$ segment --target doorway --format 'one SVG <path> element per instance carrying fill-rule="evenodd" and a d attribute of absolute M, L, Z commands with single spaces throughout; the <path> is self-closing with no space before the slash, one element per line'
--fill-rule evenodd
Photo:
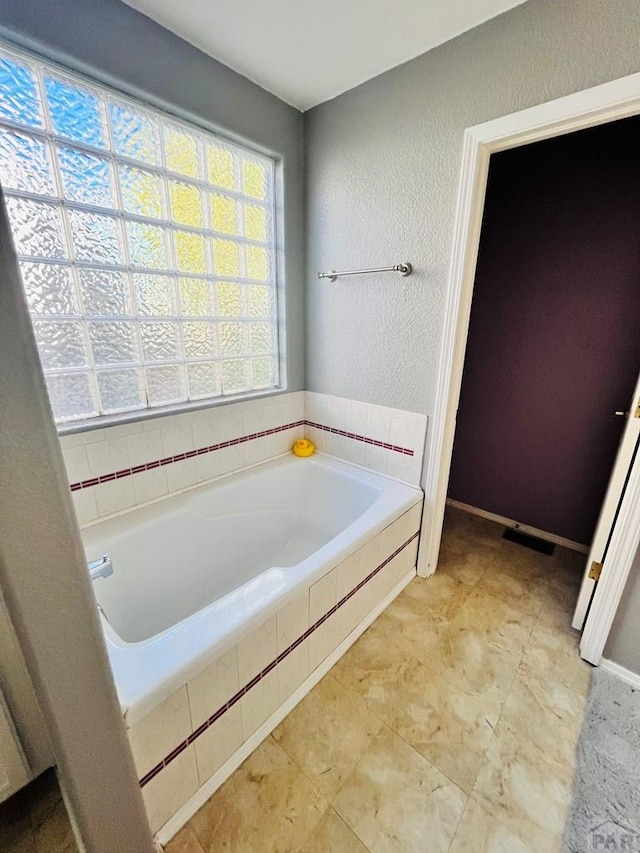
<path fill-rule="evenodd" d="M 636 74 L 471 128 L 465 132 L 457 214 L 446 306 L 444 335 L 431 433 L 427 449 L 426 494 L 424 528 L 426 533 L 419 557 L 418 574 L 427 576 L 435 571 L 439 549 L 468 329 L 490 154 L 640 114 L 640 75 Z M 616 520 L 609 532 L 607 548 L 608 561 L 596 590 L 581 645 L 582 656 L 594 663 L 598 663 L 640 538 L 640 507 L 640 465 L 636 462 L 622 473 L 627 488 L 615 514 Z M 620 452 L 614 472 L 619 475 Z"/>
<path fill-rule="evenodd" d="M 640 366 L 640 160 L 640 117 L 633 117 L 491 155 L 448 492 L 449 503 L 535 535 L 546 541 L 588 554 L 621 439 Z"/>

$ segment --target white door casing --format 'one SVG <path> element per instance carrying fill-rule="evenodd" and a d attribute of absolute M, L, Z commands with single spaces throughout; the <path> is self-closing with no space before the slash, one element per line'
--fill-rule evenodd
<path fill-rule="evenodd" d="M 425 496 L 421 545 L 418 557 L 418 575 L 426 578 L 436 570 L 443 522 L 468 330 L 490 157 L 493 153 L 640 114 L 640 74 L 634 74 L 466 129 L 463 140 L 462 162 L 445 308 L 444 324 L 434 410 L 425 453 Z M 635 532 L 627 528 L 638 513 L 638 538 L 640 538 L 640 464 L 632 470 L 609 547 L 607 560 L 610 570 L 603 572 L 594 597 L 581 646 L 581 655 L 593 663 L 599 662 L 635 553 L 630 551 Z M 637 497 L 638 507 L 631 506 L 633 495 Z"/>

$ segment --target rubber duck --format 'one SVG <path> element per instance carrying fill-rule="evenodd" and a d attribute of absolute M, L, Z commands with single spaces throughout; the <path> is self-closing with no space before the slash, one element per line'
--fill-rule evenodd
<path fill-rule="evenodd" d="M 315 451 L 315 445 L 310 440 L 302 438 L 296 441 L 293 446 L 293 454 L 299 457 L 310 457 Z"/>

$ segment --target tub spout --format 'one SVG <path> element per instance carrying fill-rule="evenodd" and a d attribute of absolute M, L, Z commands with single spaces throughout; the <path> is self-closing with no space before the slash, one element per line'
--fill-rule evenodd
<path fill-rule="evenodd" d="M 90 579 L 94 580 L 98 578 L 105 578 L 113 574 L 113 565 L 111 559 L 108 555 L 103 555 L 101 558 L 88 562 L 87 566 L 88 568 Z"/>

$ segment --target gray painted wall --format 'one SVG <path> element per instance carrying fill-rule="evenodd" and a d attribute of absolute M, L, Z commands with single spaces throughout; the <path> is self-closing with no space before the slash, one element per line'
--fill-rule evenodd
<path fill-rule="evenodd" d="M 42 726 L 39 711 L 28 694 L 30 683 L 21 668 L 23 654 L 40 703 L 61 780 L 86 849 L 96 853 L 151 850 L 151 840 L 93 600 L 64 469 L 10 242 L 9 231 L 0 199 L 0 439 L 3 461 L 0 471 L 0 582 L 14 628 L 21 645 L 7 664 L 1 659 L 0 673 L 9 684 L 13 710 L 33 769 L 37 771 L 50 760 L 48 739 L 35 729 Z M 0 36 L 175 114 L 281 158 L 286 216 L 282 226 L 287 283 L 286 304 L 287 376 L 291 391 L 304 388 L 303 312 L 303 115 L 261 88 L 208 57 L 117 0 L 0 0 Z"/>
<path fill-rule="evenodd" d="M 604 652 L 604 657 L 617 663 L 640 676 L 640 549 L 637 553 L 618 608 Z"/>
<path fill-rule="evenodd" d="M 286 370 L 289 390 L 303 390 L 304 383 L 303 117 L 301 113 L 245 78 L 203 53 L 118 0 L 0 0 L 0 37 L 11 41 L 179 116 L 281 158 L 284 181 L 284 263 L 287 282 L 285 311 L 286 333 Z"/>
<path fill-rule="evenodd" d="M 305 114 L 307 181 L 307 389 L 420 412 L 432 416 L 443 322 L 443 307 L 450 254 L 463 131 L 470 126 L 640 70 L 640 10 L 637 0 L 533 0 Z M 415 264 L 416 273 L 406 280 L 389 274 L 341 280 L 334 284 L 316 281 L 317 270 L 377 266 L 406 260 Z"/>

